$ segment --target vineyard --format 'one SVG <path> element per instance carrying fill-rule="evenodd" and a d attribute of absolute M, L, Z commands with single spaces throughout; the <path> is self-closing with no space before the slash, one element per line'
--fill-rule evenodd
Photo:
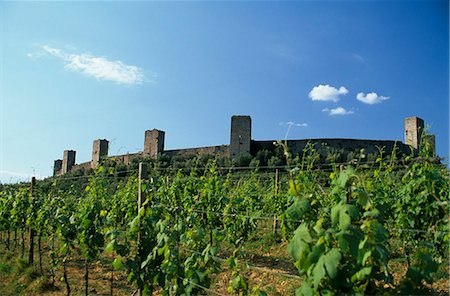
<path fill-rule="evenodd" d="M 214 161 L 187 169 L 161 169 L 140 163 L 139 169 L 118 173 L 113 167 L 101 166 L 90 176 L 52 178 L 28 184 L 2 185 L 0 195 L 0 294 L 5 295 L 299 295 L 339 295 L 420 294 L 447 295 L 449 290 L 449 170 L 444 166 L 425 158 L 396 159 L 394 155 L 379 158 L 372 162 L 365 162 L 362 153 L 354 162 L 318 168 L 315 150 L 307 150 L 299 160 L 291 160 L 283 167 L 243 169 L 218 167 Z"/>

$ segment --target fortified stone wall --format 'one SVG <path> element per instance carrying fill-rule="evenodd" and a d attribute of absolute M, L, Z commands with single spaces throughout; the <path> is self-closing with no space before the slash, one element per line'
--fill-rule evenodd
<path fill-rule="evenodd" d="M 410 146 L 406 145 L 399 141 L 385 140 L 375 140 L 353 139 L 305 139 L 303 140 L 288 140 L 287 145 L 290 153 L 294 155 L 302 153 L 308 143 L 314 144 L 314 149 L 321 154 L 321 156 L 326 157 L 329 151 L 333 149 L 341 151 L 346 154 L 364 149 L 366 154 L 375 153 L 379 152 L 378 148 L 384 148 L 385 155 L 391 153 L 395 146 L 399 152 L 407 154 L 411 152 Z M 274 141 L 252 141 L 252 155 L 256 154 L 260 150 L 265 149 L 273 152 L 276 148 Z"/>
<path fill-rule="evenodd" d="M 170 150 L 164 151 L 164 154 L 169 156 L 172 157 L 176 155 L 186 156 L 191 155 L 210 155 L 225 156 L 229 156 L 230 154 L 230 146 L 228 145 L 222 145 L 218 146 L 214 146 L 195 148 L 180 149 Z"/>
<path fill-rule="evenodd" d="M 129 165 L 132 163 L 133 159 L 138 159 L 143 157 L 143 153 L 141 152 L 137 152 L 139 153 L 128 154 L 130 153 L 126 154 L 117 156 L 110 157 L 112 158 L 118 163 L 122 163 L 128 166 Z"/>
<path fill-rule="evenodd" d="M 227 156 L 235 158 L 243 154 L 249 154 L 255 156 L 257 152 L 263 149 L 271 151 L 275 150 L 274 140 L 260 141 L 256 141 L 252 140 L 251 131 L 251 116 L 232 116 L 231 120 L 230 145 L 211 146 L 196 148 L 164 150 L 165 132 L 157 129 L 149 130 L 145 131 L 144 144 L 144 148 L 142 152 L 109 157 L 119 163 L 129 165 L 135 158 L 150 158 L 155 159 L 163 153 L 168 156 L 207 155 Z M 341 139 L 313 139 L 291 140 L 287 141 L 287 146 L 292 154 L 297 154 L 301 153 L 309 142 L 314 143 L 316 149 L 322 156 L 326 157 L 329 152 L 333 150 L 344 154 L 352 152 L 357 152 L 364 148 L 366 154 L 378 153 L 379 148 L 384 148 L 385 155 L 391 153 L 396 146 L 400 153 L 410 154 L 412 148 L 416 154 L 420 146 L 421 137 L 424 127 L 424 121 L 417 117 L 405 118 L 405 144 L 399 141 L 383 140 Z M 55 160 L 54 165 L 54 174 L 55 176 L 67 173 L 73 169 L 87 169 L 97 167 L 102 157 L 107 157 L 108 149 L 108 140 L 95 140 L 93 144 L 92 157 L 92 161 L 75 165 L 75 151 L 71 150 L 65 150 L 63 160 Z M 434 135 L 427 135 L 427 141 L 433 150 L 435 146 L 435 139 Z"/>
<path fill-rule="evenodd" d="M 86 171 L 87 170 L 91 168 L 92 164 L 92 163 L 93 162 L 89 161 L 87 162 L 86 162 L 78 164 L 73 165 L 71 171 L 79 170 L 82 169 Z"/>

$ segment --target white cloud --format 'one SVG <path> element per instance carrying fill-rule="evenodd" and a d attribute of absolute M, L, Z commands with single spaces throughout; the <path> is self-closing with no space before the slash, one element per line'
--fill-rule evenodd
<path fill-rule="evenodd" d="M 50 53 L 50 54 L 60 58 L 65 59 L 65 60 L 70 59 L 70 56 L 67 54 L 66 54 L 59 49 L 55 48 L 52 48 L 46 45 L 44 45 L 43 48 L 46 52 Z"/>
<path fill-rule="evenodd" d="M 306 123 L 296 123 L 292 121 L 287 121 L 289 122 L 279 122 L 279 125 L 297 126 L 298 127 L 306 127 L 309 125 Z"/>
<path fill-rule="evenodd" d="M 359 94 L 358 92 L 356 99 L 366 104 L 370 104 L 371 105 L 376 104 L 389 99 L 389 97 L 382 96 L 378 96 L 377 93 L 373 92 L 369 93 L 366 95 L 362 92 L 360 92 Z"/>
<path fill-rule="evenodd" d="M 65 68 L 70 70 L 79 72 L 92 77 L 102 80 L 112 81 L 117 83 L 130 85 L 143 83 L 145 81 L 156 82 L 153 80 L 145 77 L 142 69 L 136 66 L 126 64 L 119 60 L 112 61 L 102 57 L 96 57 L 89 54 L 71 54 L 64 52 L 62 49 L 50 47 L 46 45 L 42 46 L 42 48 L 45 52 L 66 62 Z M 41 57 L 40 53 L 31 53 L 26 55 L 31 58 Z M 152 74 L 153 78 L 155 78 L 156 74 Z"/>
<path fill-rule="evenodd" d="M 334 87 L 327 84 L 328 85 L 320 85 L 316 86 L 310 91 L 309 96 L 313 101 L 331 101 L 335 102 L 339 101 L 341 95 L 345 95 L 349 92 L 348 91 L 345 87 L 342 86 L 338 89 Z"/>
<path fill-rule="evenodd" d="M 37 59 L 44 55 L 44 53 L 40 52 L 36 52 L 34 53 L 28 53 L 26 54 L 28 58 L 33 59 Z"/>
<path fill-rule="evenodd" d="M 365 61 L 363 57 L 361 55 L 354 53 L 352 53 L 352 55 L 353 59 L 357 61 L 362 63 L 363 62 Z"/>
<path fill-rule="evenodd" d="M 327 113 L 331 116 L 336 115 L 347 115 L 352 114 L 355 112 L 351 110 L 346 110 L 345 108 L 341 107 L 336 107 L 338 108 L 328 109 L 329 108 L 322 109 L 322 112 L 329 112 Z"/>

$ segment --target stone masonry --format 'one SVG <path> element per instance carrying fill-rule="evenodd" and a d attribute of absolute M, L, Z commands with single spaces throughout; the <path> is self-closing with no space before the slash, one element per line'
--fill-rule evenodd
<path fill-rule="evenodd" d="M 424 130 L 424 121 L 420 118 L 413 116 L 414 117 L 405 118 L 404 126 L 405 134 L 405 144 L 412 146 L 415 149 L 419 149 L 421 137 Z"/>
<path fill-rule="evenodd" d="M 145 131 L 144 148 L 142 152 L 110 157 L 115 159 L 117 162 L 129 165 L 132 159 L 145 157 L 155 159 L 164 154 L 170 157 L 176 156 L 197 155 L 214 155 L 222 157 L 227 156 L 231 158 L 235 158 L 243 154 L 256 155 L 259 150 L 273 150 L 277 148 L 274 144 L 275 140 L 270 140 L 262 141 L 252 140 L 251 131 L 251 116 L 235 115 L 231 119 L 230 143 L 226 145 L 192 148 L 168 150 L 164 150 L 165 132 L 157 129 L 149 130 Z M 389 154 L 395 149 L 404 154 L 409 154 L 412 148 L 414 153 L 417 153 L 420 146 L 421 137 L 424 129 L 424 120 L 414 116 L 405 119 L 404 125 L 405 135 L 405 144 L 399 141 L 389 140 L 340 139 L 313 139 L 291 140 L 287 141 L 289 151 L 293 154 L 301 153 L 308 143 L 312 143 L 321 154 L 328 154 L 327 150 L 319 147 L 327 147 L 330 149 L 336 149 L 348 153 L 363 149 L 368 153 L 376 153 L 379 147 L 385 147 L 385 154 Z M 75 151 L 71 150 L 64 151 L 64 156 L 63 160 L 55 160 L 54 165 L 54 176 L 62 175 L 72 170 L 79 169 L 96 168 L 101 160 L 108 157 L 108 149 L 109 143 L 106 139 L 98 140 L 93 141 L 92 159 L 91 161 L 75 165 Z M 427 135 L 426 141 L 429 142 L 431 150 L 435 153 L 435 135 Z"/>
<path fill-rule="evenodd" d="M 251 150 L 251 116 L 238 116 L 234 115 L 231 119 L 230 147 L 230 157 L 234 158 L 242 154 L 250 154 Z"/>
<path fill-rule="evenodd" d="M 54 161 L 54 168 L 53 175 L 56 176 L 61 174 L 62 166 L 62 160 L 60 159 L 58 159 Z"/>
<path fill-rule="evenodd" d="M 145 131 L 144 150 L 143 152 L 144 156 L 154 159 L 164 151 L 164 143 L 165 133 L 166 132 L 155 129 L 151 130 L 149 130 Z"/>
<path fill-rule="evenodd" d="M 64 174 L 70 171 L 75 164 L 76 151 L 72 150 L 65 150 L 62 162 L 62 167 L 61 174 Z"/>
<path fill-rule="evenodd" d="M 105 139 L 98 139 L 93 141 L 92 158 L 91 164 L 91 168 L 93 169 L 97 168 L 97 167 L 102 159 L 107 158 L 108 154 L 109 141 Z"/>

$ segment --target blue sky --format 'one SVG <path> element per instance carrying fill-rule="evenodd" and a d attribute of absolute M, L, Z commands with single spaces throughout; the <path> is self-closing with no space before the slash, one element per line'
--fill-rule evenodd
<path fill-rule="evenodd" d="M 228 144 L 229 140 L 230 117 L 235 114 L 252 115 L 254 139 L 284 139 L 289 122 L 294 122 L 288 136 L 292 139 L 317 138 L 326 137 L 403 140 L 403 119 L 414 115 L 423 118 L 437 136 L 437 153 L 447 158 L 449 154 L 449 1 L 292 1 L 283 2 L 0 2 L 1 86 L 1 182 L 27 180 L 33 173 L 40 177 L 51 175 L 54 160 L 62 157 L 64 149 L 77 150 L 77 163 L 90 160 L 93 139 L 101 138 L 110 140 L 110 155 L 143 150 L 144 130 L 156 128 L 166 131 L 166 149 Z"/>

